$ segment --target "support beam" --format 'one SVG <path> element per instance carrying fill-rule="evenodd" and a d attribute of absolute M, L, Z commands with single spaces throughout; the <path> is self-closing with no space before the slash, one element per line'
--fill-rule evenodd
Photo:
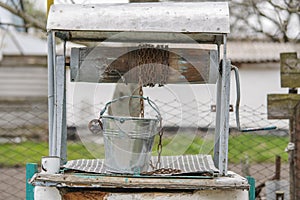
<path fill-rule="evenodd" d="M 219 156 L 218 167 L 222 175 L 227 175 L 228 159 L 228 149 L 229 127 L 229 111 L 230 103 L 229 105 L 230 95 L 230 81 L 231 63 L 228 59 L 225 64 L 222 68 L 222 76 L 221 97 L 222 97 L 220 109 L 220 128 L 219 149 Z"/>
<path fill-rule="evenodd" d="M 54 62 L 55 54 L 55 43 L 54 34 L 51 30 L 47 35 L 48 51 L 48 121 L 49 141 L 49 153 L 50 157 L 55 155 L 54 151 L 55 147 L 53 141 L 55 140 L 53 139 L 54 135 L 53 131 L 54 125 L 54 72 L 54 66 L 55 60 Z"/>
<path fill-rule="evenodd" d="M 55 124 L 56 126 L 54 130 L 56 136 L 55 137 L 56 148 L 55 149 L 55 156 L 59 156 L 61 159 L 61 164 L 64 164 L 67 160 L 66 150 L 67 142 L 67 136 L 66 115 L 66 81 L 65 76 L 66 72 L 65 65 L 65 57 L 63 56 L 57 56 L 56 67 L 56 82 L 55 87 L 56 85 L 55 112 L 56 116 L 55 117 Z"/>

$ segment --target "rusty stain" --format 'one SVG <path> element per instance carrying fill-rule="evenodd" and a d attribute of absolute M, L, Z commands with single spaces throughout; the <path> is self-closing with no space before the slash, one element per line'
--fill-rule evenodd
<path fill-rule="evenodd" d="M 65 200 L 97 200 L 105 200 L 108 194 L 109 193 L 97 191 L 83 191 L 81 192 L 71 192 L 64 194 L 62 199 Z"/>

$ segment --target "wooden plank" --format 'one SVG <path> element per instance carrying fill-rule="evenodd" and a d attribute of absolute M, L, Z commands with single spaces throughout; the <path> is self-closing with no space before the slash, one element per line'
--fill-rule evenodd
<path fill-rule="evenodd" d="M 94 48 L 86 48 L 72 49 L 70 66 L 71 70 L 71 81 L 98 82 L 106 83 L 122 81 L 121 77 L 122 75 L 127 83 L 138 83 L 138 78 L 137 74 L 138 68 L 135 64 L 137 59 L 134 55 L 135 51 L 139 48 L 135 47 L 98 47 Z M 216 50 L 192 49 L 169 49 L 169 57 L 168 62 L 171 69 L 169 72 L 167 79 L 167 83 L 215 83 L 217 79 L 218 62 Z M 162 73 L 158 65 L 155 71 L 155 77 L 160 77 Z M 146 66 L 141 66 L 145 69 L 146 69 Z"/>
<path fill-rule="evenodd" d="M 300 94 L 268 94 L 267 99 L 267 107 L 268 119 L 289 119 L 293 117 L 294 111 L 295 106 L 300 102 Z"/>
<path fill-rule="evenodd" d="M 203 178 L 187 177 L 147 177 L 139 176 L 136 177 L 132 176 L 110 176 L 90 174 L 53 174 L 55 175 L 47 174 L 37 174 L 31 181 L 34 185 L 38 185 L 42 186 L 51 185 L 57 187 L 89 188 L 115 188 L 150 189 L 211 189 L 249 189 L 248 183 L 246 179 L 234 173 L 230 172 L 230 176 L 226 177 Z"/>
<path fill-rule="evenodd" d="M 281 53 L 280 55 L 281 75 L 281 87 L 295 88 L 300 87 L 300 58 L 297 58 L 297 53 Z"/>

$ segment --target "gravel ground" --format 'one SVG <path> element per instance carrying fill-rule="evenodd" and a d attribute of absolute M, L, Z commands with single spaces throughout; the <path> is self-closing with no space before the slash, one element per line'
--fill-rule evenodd
<path fill-rule="evenodd" d="M 26 195 L 25 184 L 26 175 L 25 174 L 26 170 L 23 166 L 19 168 L 0 168 L 0 200 L 24 200 Z"/>

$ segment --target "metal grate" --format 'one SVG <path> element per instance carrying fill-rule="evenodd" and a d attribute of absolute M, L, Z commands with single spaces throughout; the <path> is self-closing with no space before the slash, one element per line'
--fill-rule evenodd
<path fill-rule="evenodd" d="M 202 174 L 207 173 L 211 175 L 220 172 L 214 165 L 211 155 L 205 155 L 199 154 L 197 155 L 191 155 L 169 156 L 161 156 L 161 168 L 169 168 L 180 169 L 182 174 Z M 81 159 L 75 160 L 68 161 L 64 167 L 67 169 L 75 170 L 84 172 L 95 173 L 108 174 L 105 167 L 104 160 L 102 159 Z M 151 159 L 154 164 L 157 160 L 157 158 L 156 156 Z M 149 171 L 152 169 L 149 167 Z"/>

